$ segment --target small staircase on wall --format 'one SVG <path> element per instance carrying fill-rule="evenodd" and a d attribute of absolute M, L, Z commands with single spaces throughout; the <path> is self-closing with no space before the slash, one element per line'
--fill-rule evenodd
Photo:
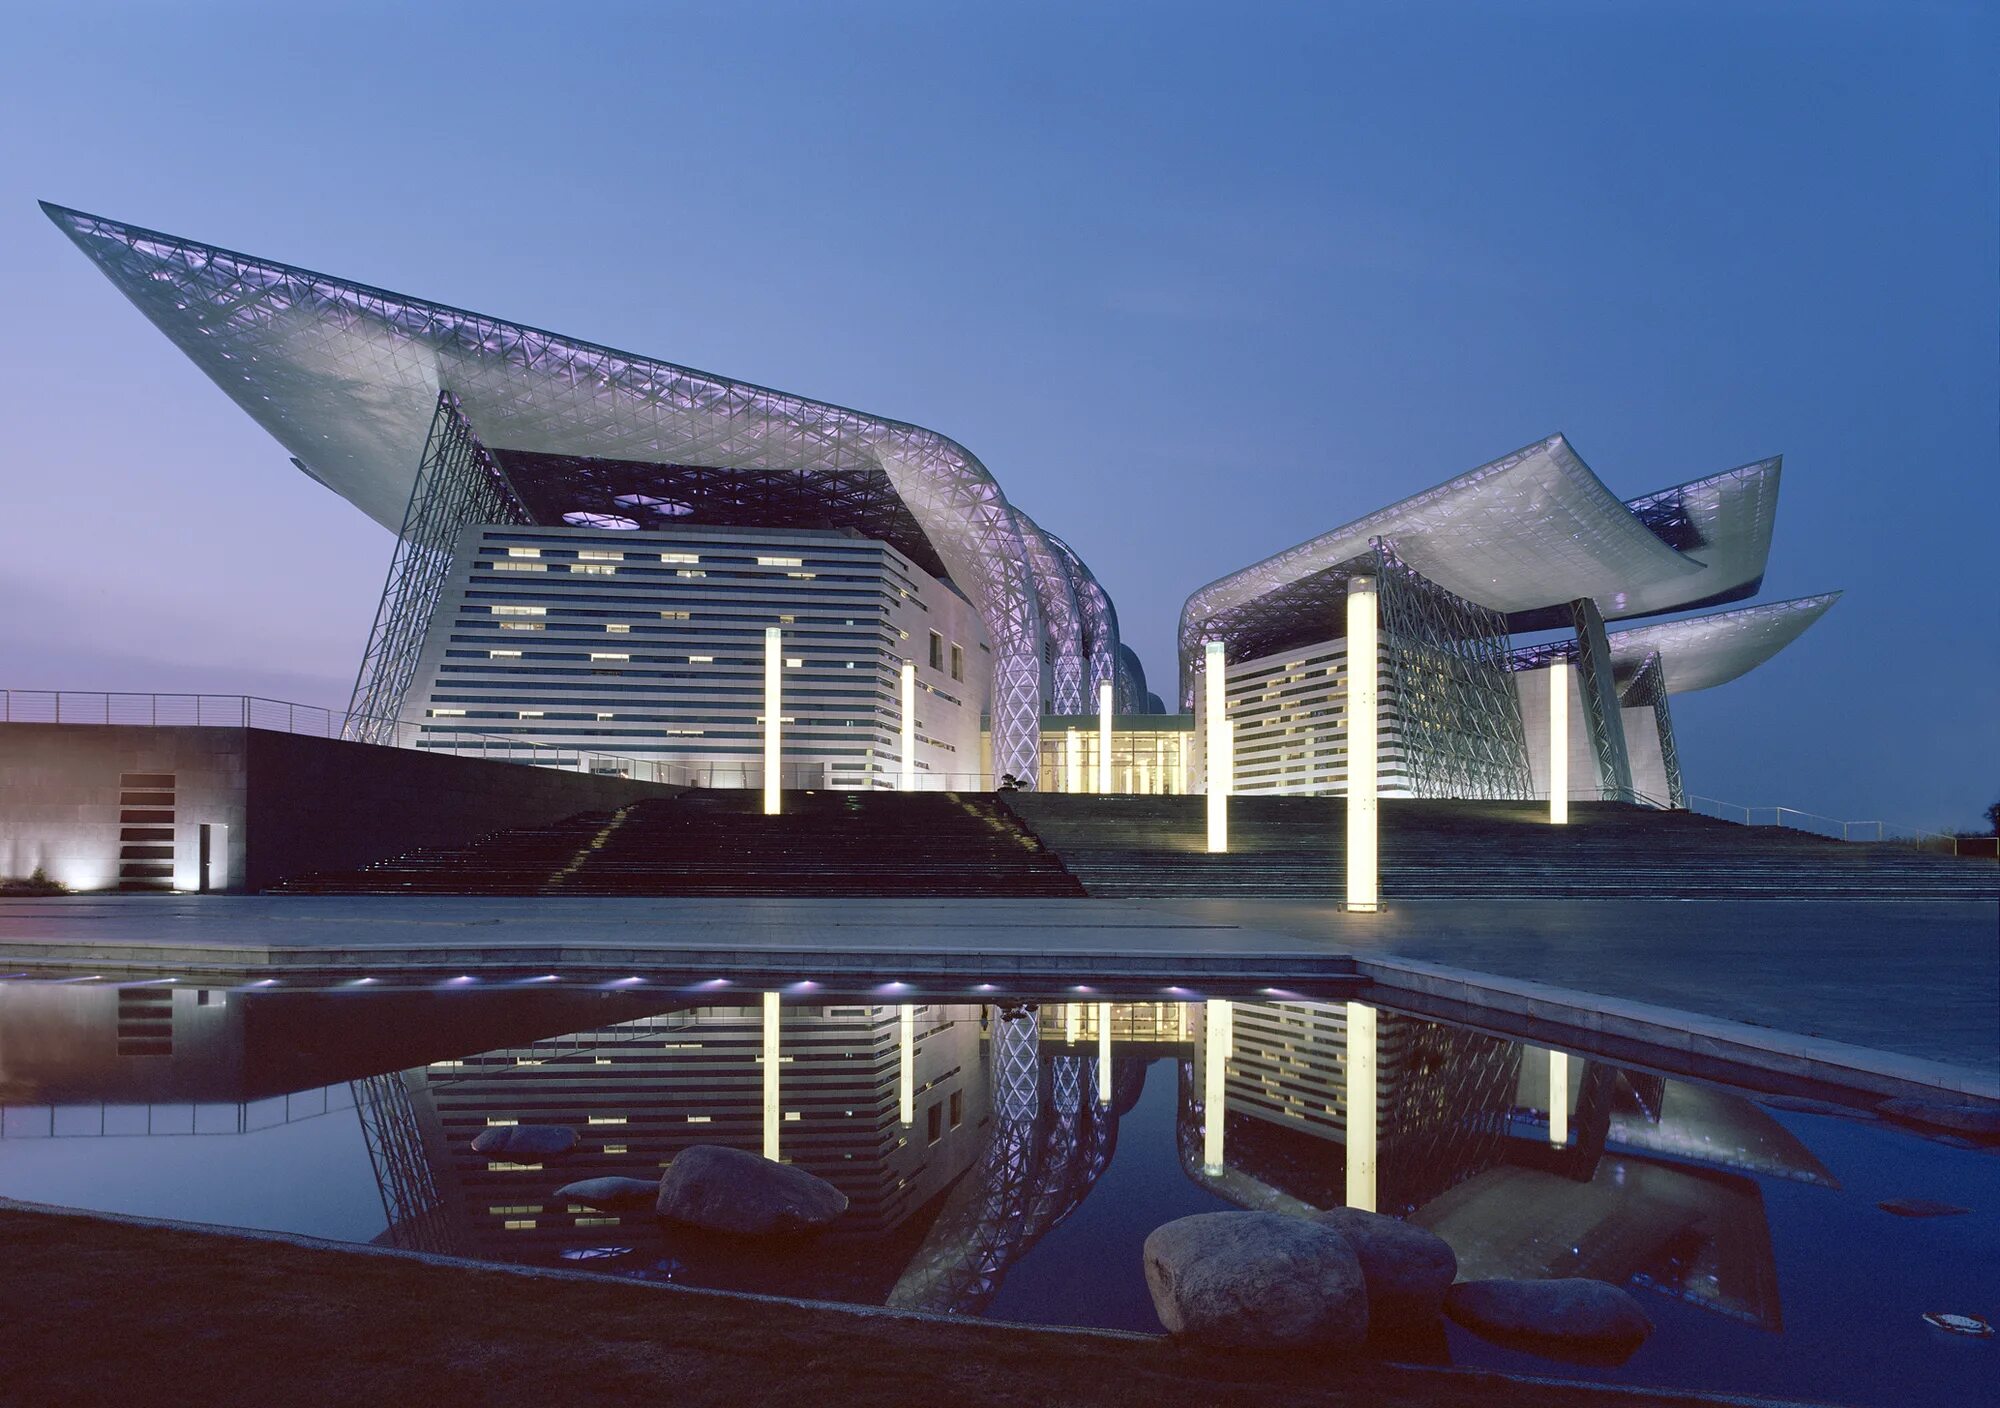
<path fill-rule="evenodd" d="M 1848 844 L 1803 833 L 1617 803 L 1572 802 L 1568 826 L 1549 826 L 1543 803 L 1383 799 L 1380 804 L 1380 889 L 1386 899 L 1553 898 L 1990 899 L 2000 897 L 2000 868 L 1992 860 L 1935 855 L 1902 843 Z M 1206 853 L 1206 797 L 1003 793 L 1004 802 L 1095 898 L 1236 898 L 1338 902 L 1344 890 L 1345 798 L 1247 795 L 1230 799 L 1229 853 Z"/>
<path fill-rule="evenodd" d="M 638 801 L 616 812 L 579 815 L 552 826 L 501 831 L 460 846 L 422 849 L 347 873 L 297 876 L 271 888 L 272 893 L 629 896 L 1078 897 L 1085 891 L 1050 852 L 990 795 L 840 791 L 787 792 L 779 817 L 763 816 L 761 791 L 695 790 L 673 797 Z"/>

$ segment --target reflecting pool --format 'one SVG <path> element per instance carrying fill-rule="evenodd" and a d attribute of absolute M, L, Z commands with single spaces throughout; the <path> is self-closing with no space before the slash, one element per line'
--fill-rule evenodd
<path fill-rule="evenodd" d="M 574 993 L 524 980 L 493 991 L 469 981 L 431 991 L 205 989 L 163 982 L 44 981 L 0 983 L 0 1193 L 9 1197 L 699 1285 L 1024 1321 L 1157 1330 L 1139 1263 L 1143 1238 L 1171 1218 L 1230 1207 L 1299 1212 L 1346 1203 L 1412 1219 L 1451 1243 L 1465 1278 L 1589 1276 L 1632 1288 L 1659 1329 L 1625 1364 L 1573 1365 L 1495 1346 L 1450 1325 L 1397 1356 L 1531 1372 L 1896 1405 L 1920 1381 L 1930 1402 L 1973 1402 L 2000 1380 L 2000 1341 L 1954 1338 L 1923 1323 L 1924 1311 L 2000 1312 L 2000 1153 L 1919 1136 L 1852 1112 L 1759 1096 L 1355 1003 L 1294 998 L 881 1003 L 733 992 L 726 1002 L 604 986 Z M 852 1201 L 843 1219 L 819 1237 L 760 1246 L 559 1198 L 565 1184 L 611 1174 L 653 1180 L 680 1149 L 719 1143 L 787 1160 L 834 1182 Z M 562 1157 L 486 1157 L 471 1145 L 488 1128 L 557 1125 L 578 1138 Z M 1897 1217 L 1878 1203 L 1917 1198 L 1966 1210 L 1941 1216 Z"/>

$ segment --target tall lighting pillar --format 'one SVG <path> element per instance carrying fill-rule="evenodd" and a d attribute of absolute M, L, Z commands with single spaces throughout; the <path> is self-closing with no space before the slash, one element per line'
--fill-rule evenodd
<path fill-rule="evenodd" d="M 1360 576 L 1350 579 L 1347 588 L 1347 713 L 1346 910 L 1353 912 L 1376 912 L 1380 907 L 1378 876 L 1378 596 L 1375 578 Z"/>
<path fill-rule="evenodd" d="M 1077 729 L 1071 727 L 1066 729 L 1064 743 L 1064 790 L 1072 794 L 1082 791 L 1081 772 L 1081 746 L 1080 735 Z"/>
<path fill-rule="evenodd" d="M 1226 713 L 1226 691 L 1224 645 L 1218 641 L 1209 641 L 1205 647 L 1204 689 L 1207 814 L 1207 850 L 1211 853 L 1223 853 L 1228 851 L 1227 801 L 1233 778 L 1233 742 Z"/>
<path fill-rule="evenodd" d="M 1549 669 L 1549 823 L 1557 825 L 1567 824 L 1568 816 L 1568 715 L 1570 664 L 1566 659 L 1557 659 Z"/>
<path fill-rule="evenodd" d="M 915 668 L 913 661 L 904 661 L 901 667 L 901 699 L 902 713 L 900 742 L 901 750 L 900 779 L 899 790 L 907 792 L 916 790 L 915 747 L 915 723 L 916 691 Z"/>
<path fill-rule="evenodd" d="M 767 1159 L 778 1162 L 780 1151 L 779 1133 L 782 1116 L 780 1110 L 780 993 L 768 991 L 762 994 L 762 1154 Z"/>
<path fill-rule="evenodd" d="M 1377 1197 L 1377 1012 L 1372 1006 L 1351 1002 L 1346 1005 L 1347 1032 L 1346 1105 L 1346 1206 L 1364 1211 L 1375 1212 Z"/>
<path fill-rule="evenodd" d="M 767 815 L 779 815 L 781 808 L 781 781 L 782 635 L 780 627 L 772 626 L 765 630 L 763 758 L 764 776 L 763 812 Z"/>
<path fill-rule="evenodd" d="M 1226 1064 L 1233 1042 L 1233 1013 L 1230 1001 L 1211 999 L 1204 1002 L 1204 1173 L 1220 1174 L 1224 1168 L 1226 1105 Z"/>
<path fill-rule="evenodd" d="M 1100 682 L 1098 694 L 1098 730 L 1095 789 L 1099 795 L 1109 794 L 1112 788 L 1113 683 L 1108 680 Z"/>

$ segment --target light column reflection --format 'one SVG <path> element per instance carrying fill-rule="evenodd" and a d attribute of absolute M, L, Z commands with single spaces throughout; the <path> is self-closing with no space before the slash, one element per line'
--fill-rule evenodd
<path fill-rule="evenodd" d="M 1377 1209 L 1377 1144 L 1378 1084 L 1377 1011 L 1371 1006 L 1350 1001 L 1347 1006 L 1346 1118 L 1346 1206 L 1372 1212 Z"/>
<path fill-rule="evenodd" d="M 780 1105 L 780 995 L 775 990 L 762 994 L 762 1032 L 761 1055 L 762 1099 L 762 1152 L 766 1159 L 779 1162 L 781 1113 Z"/>
<path fill-rule="evenodd" d="M 1204 1002 L 1204 1053 L 1203 1158 L 1204 1172 L 1212 1175 L 1223 1173 L 1225 1150 L 1224 1130 L 1226 1119 L 1226 1064 L 1233 1041 L 1233 1006 L 1228 1000 L 1211 999 Z"/>

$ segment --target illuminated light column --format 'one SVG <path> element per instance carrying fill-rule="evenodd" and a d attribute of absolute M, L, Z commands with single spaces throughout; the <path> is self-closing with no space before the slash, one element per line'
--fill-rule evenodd
<path fill-rule="evenodd" d="M 916 790 L 915 747 L 915 726 L 916 688 L 915 667 L 913 661 L 904 661 L 901 667 L 901 698 L 902 706 L 901 739 L 900 790 L 906 792 Z"/>
<path fill-rule="evenodd" d="M 1075 1045 L 1079 1037 L 1081 1006 L 1073 1002 L 1064 1004 L 1064 1038 L 1067 1045 Z"/>
<path fill-rule="evenodd" d="M 781 808 L 781 757 L 782 659 L 781 628 L 772 625 L 765 630 L 763 763 L 764 767 L 763 809 L 765 815 L 779 815 Z"/>
<path fill-rule="evenodd" d="M 780 994 L 772 990 L 762 995 L 762 1100 L 763 1157 L 773 1161 L 780 1160 L 779 1133 L 782 1118 L 780 1108 Z"/>
<path fill-rule="evenodd" d="M 1230 1001 L 1210 999 L 1204 1003 L 1204 1139 L 1203 1152 L 1204 1174 L 1220 1174 L 1224 1167 L 1224 1128 L 1226 1117 L 1226 1065 L 1233 1039 L 1232 1007 Z"/>
<path fill-rule="evenodd" d="M 1224 854 L 1228 849 L 1227 801 L 1233 778 L 1233 743 L 1226 708 L 1224 644 L 1218 640 L 1206 643 L 1204 672 L 1207 817 L 1207 852 Z"/>
<path fill-rule="evenodd" d="M 1347 585 L 1347 709 L 1346 910 L 1353 912 L 1376 912 L 1380 907 L 1378 876 L 1378 596 L 1373 577 L 1354 577 Z"/>
<path fill-rule="evenodd" d="M 1098 1100 L 1101 1105 L 1108 1106 L 1112 1098 L 1111 1003 L 1102 1002 L 1097 1005 L 1099 1064 Z"/>
<path fill-rule="evenodd" d="M 1377 1116 L 1378 1112 L 1377 1057 L 1377 1012 L 1372 1006 L 1351 1002 L 1347 1004 L 1346 1206 L 1365 1211 L 1375 1212 L 1377 1200 Z"/>
<path fill-rule="evenodd" d="M 1064 791 L 1071 793 L 1082 791 L 1081 774 L 1081 742 L 1079 732 L 1073 727 L 1066 730 L 1065 747 Z"/>
<path fill-rule="evenodd" d="M 1101 795 L 1111 793 L 1112 787 L 1113 683 L 1108 680 L 1100 682 L 1098 696 L 1098 714 L 1099 718 L 1096 769 L 1096 792 Z"/>
<path fill-rule="evenodd" d="M 1551 1050 L 1549 1054 L 1549 1141 L 1552 1146 L 1565 1146 L 1568 1140 L 1569 1088 L 1568 1072 L 1569 1060 L 1567 1053 Z"/>
<path fill-rule="evenodd" d="M 905 1127 L 914 1123 L 914 1062 L 915 1008 L 913 1004 L 901 1004 L 900 1008 L 899 1081 L 900 1120 Z"/>
<path fill-rule="evenodd" d="M 1549 822 L 1556 825 L 1566 824 L 1568 817 L 1568 712 L 1570 665 L 1566 659 L 1558 659 L 1551 664 L 1549 673 Z"/>

